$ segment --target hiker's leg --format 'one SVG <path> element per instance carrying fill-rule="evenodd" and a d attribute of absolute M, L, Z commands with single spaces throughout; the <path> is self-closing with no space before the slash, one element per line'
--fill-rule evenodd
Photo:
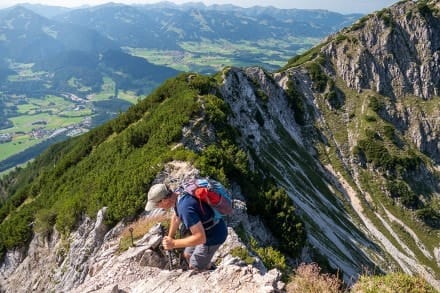
<path fill-rule="evenodd" d="M 184 249 L 183 256 L 185 257 L 186 261 L 190 268 L 191 268 L 190 263 L 190 258 L 193 253 L 195 249 L 195 247 L 187 247 Z"/>
<path fill-rule="evenodd" d="M 197 246 L 196 246 L 191 256 L 190 255 L 189 264 L 190 268 L 200 270 L 204 270 L 209 268 L 211 260 L 214 255 L 214 254 L 220 246 L 221 245 L 215 245 L 209 246 L 203 245 L 199 245 Z"/>

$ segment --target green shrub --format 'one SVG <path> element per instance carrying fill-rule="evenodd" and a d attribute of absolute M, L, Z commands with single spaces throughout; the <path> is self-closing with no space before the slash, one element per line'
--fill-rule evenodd
<path fill-rule="evenodd" d="M 284 252 L 294 255 L 298 253 L 304 244 L 305 240 L 305 231 L 302 223 L 296 215 L 292 200 L 289 198 L 284 190 L 275 191 L 276 187 L 272 184 L 265 185 L 264 181 L 258 178 L 257 174 L 249 172 L 247 155 L 242 149 L 233 142 L 234 137 L 230 135 L 235 133 L 227 124 L 226 119 L 226 113 L 229 109 L 220 102 L 211 105 L 219 114 L 220 119 L 216 121 L 217 125 L 222 125 L 225 134 L 219 133 L 220 141 L 205 148 L 195 162 L 196 167 L 200 170 L 202 174 L 210 176 L 226 184 L 228 178 L 235 178 L 243 186 L 251 187 L 245 193 L 252 209 L 255 208 L 259 213 L 263 213 L 263 219 L 283 245 L 282 248 Z M 265 194 L 264 189 L 271 190 L 269 193 Z M 273 214 L 277 215 L 275 222 L 273 219 Z M 210 115 L 209 119 L 214 119 Z"/>
<path fill-rule="evenodd" d="M 387 188 L 392 198 L 398 198 L 401 200 L 402 204 L 408 208 L 416 208 L 420 205 L 419 200 L 416 194 L 409 188 L 407 184 L 400 180 L 394 180 L 387 182 Z"/>
<path fill-rule="evenodd" d="M 395 128 L 393 126 L 389 125 L 385 125 L 384 128 L 384 136 L 391 141 L 395 142 L 396 140 L 395 133 L 394 135 Z"/>
<path fill-rule="evenodd" d="M 342 43 L 343 41 L 348 39 L 348 37 L 342 33 L 339 33 L 335 38 L 336 45 L 337 44 Z"/>
<path fill-rule="evenodd" d="M 365 118 L 366 121 L 369 122 L 376 122 L 377 120 L 378 119 L 374 116 L 370 115 L 366 115 Z"/>
<path fill-rule="evenodd" d="M 268 101 L 268 97 L 265 92 L 261 89 L 257 89 L 256 92 L 257 97 L 259 97 L 263 102 L 267 102 Z"/>
<path fill-rule="evenodd" d="M 289 255 L 294 257 L 299 254 L 305 242 L 305 232 L 304 225 L 295 212 L 295 208 L 292 201 L 289 197 L 284 189 L 269 185 L 265 191 L 255 191 L 249 199 L 249 211 L 257 213 L 261 216 L 273 234 L 280 242 L 280 249 Z"/>
<path fill-rule="evenodd" d="M 34 230 L 39 233 L 46 236 L 50 234 L 52 230 L 56 220 L 56 214 L 53 210 L 49 209 L 42 209 L 37 212 L 37 213 L 35 217 L 35 223 Z"/>
<path fill-rule="evenodd" d="M 247 156 L 244 151 L 227 140 L 223 140 L 217 145 L 210 145 L 205 149 L 195 163 L 196 167 L 200 170 L 202 174 L 216 178 L 223 183 L 227 182 L 226 177 L 235 178 L 247 174 L 248 170 L 247 161 Z"/>
<path fill-rule="evenodd" d="M 280 71 L 285 70 L 289 68 L 298 66 L 306 63 L 307 62 L 311 61 L 316 58 L 319 54 L 322 47 L 326 45 L 326 43 L 321 43 L 315 47 L 303 53 L 304 54 L 297 55 L 290 59 L 288 62 Z"/>
<path fill-rule="evenodd" d="M 275 268 L 280 270 L 280 271 L 285 273 L 288 267 L 286 263 L 286 260 L 284 255 L 279 251 L 275 249 L 271 246 L 267 247 L 260 247 L 255 250 L 258 255 L 262 260 L 266 268 L 270 270 L 271 269 Z"/>
<path fill-rule="evenodd" d="M 358 30 L 364 27 L 366 23 L 369 18 L 369 16 L 365 16 L 363 17 L 356 22 L 351 26 L 351 30 L 354 31 Z"/>
<path fill-rule="evenodd" d="M 374 112 L 378 113 L 385 108 L 385 103 L 378 98 L 379 97 L 373 96 L 369 96 L 369 108 L 373 110 Z"/>
<path fill-rule="evenodd" d="M 335 91 L 333 90 L 331 91 L 327 93 L 326 92 L 325 98 L 332 104 L 334 104 L 337 99 L 337 95 Z"/>
<path fill-rule="evenodd" d="M 206 95 L 215 93 L 216 89 L 217 82 L 216 82 L 215 78 L 198 74 L 190 74 L 192 75 L 188 75 L 188 81 L 190 88 L 197 90 L 198 94 L 202 95 Z"/>
<path fill-rule="evenodd" d="M 432 13 L 430 6 L 427 3 L 427 1 L 418 1 L 417 6 L 417 8 L 420 14 L 424 17 L 429 17 Z"/>
<path fill-rule="evenodd" d="M 367 162 L 373 163 L 376 167 L 380 168 L 384 168 L 386 170 L 395 171 L 395 162 L 393 158 L 387 149 L 382 141 L 375 139 L 370 138 L 368 139 L 359 141 L 357 146 L 359 151 L 360 149 L 365 155 Z"/>
<path fill-rule="evenodd" d="M 382 20 L 384 22 L 385 26 L 389 27 L 392 26 L 393 22 L 392 16 L 390 10 L 386 8 L 377 12 L 377 14 L 378 18 Z"/>
<path fill-rule="evenodd" d="M 255 262 L 255 258 L 250 255 L 248 249 L 244 247 L 235 247 L 235 248 L 231 250 L 231 255 L 235 257 L 237 257 L 244 261 L 246 264 L 251 265 Z"/>
<path fill-rule="evenodd" d="M 295 116 L 294 117 L 295 121 L 300 125 L 304 125 L 305 123 L 305 110 L 304 98 L 301 92 L 297 90 L 292 80 L 287 81 L 287 89 L 286 91 L 288 99 L 288 103 L 289 107 L 293 110 Z"/>
<path fill-rule="evenodd" d="M 324 92 L 325 89 L 327 85 L 328 78 L 326 74 L 322 71 L 321 67 L 318 63 L 312 62 L 308 64 L 307 63 L 306 67 L 308 70 L 312 80 L 313 80 L 314 89 L 319 92 Z"/>
<path fill-rule="evenodd" d="M 426 223 L 426 224 L 435 229 L 440 229 L 440 209 L 430 206 L 425 208 L 421 209 L 416 212 L 417 217 Z"/>
<path fill-rule="evenodd" d="M 36 208 L 32 206 L 27 205 L 20 208 L 20 212 L 11 213 L 8 218 L 1 223 L 0 228 L 0 248 L 7 249 L 11 249 L 18 246 L 24 246 L 28 244 L 32 235 L 32 225 L 30 225 L 34 219 L 34 215 Z"/>

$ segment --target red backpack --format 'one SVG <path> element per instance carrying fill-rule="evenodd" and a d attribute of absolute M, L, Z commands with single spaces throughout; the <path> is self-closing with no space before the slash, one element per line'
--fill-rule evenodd
<path fill-rule="evenodd" d="M 203 202 L 207 203 L 213 209 L 216 214 L 221 216 L 228 215 L 232 214 L 233 210 L 232 201 L 231 196 L 224 186 L 220 182 L 210 179 L 201 178 L 197 179 L 192 179 L 184 183 L 179 191 L 193 196 Z"/>

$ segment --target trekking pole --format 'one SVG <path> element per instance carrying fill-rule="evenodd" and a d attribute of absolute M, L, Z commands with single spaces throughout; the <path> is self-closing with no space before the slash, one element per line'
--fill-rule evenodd
<path fill-rule="evenodd" d="M 166 250 L 167 255 L 168 259 L 169 266 L 169 270 L 172 270 L 173 269 L 172 258 L 171 252 L 170 250 Z M 162 238 L 165 236 L 165 232 L 164 227 L 163 225 L 160 225 L 160 229 Z"/>
<path fill-rule="evenodd" d="M 134 247 L 133 231 L 134 229 L 131 227 L 130 226 L 129 230 L 131 237 L 131 246 Z"/>

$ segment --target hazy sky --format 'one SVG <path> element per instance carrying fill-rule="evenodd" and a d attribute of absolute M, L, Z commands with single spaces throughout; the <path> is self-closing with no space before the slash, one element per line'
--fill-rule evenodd
<path fill-rule="evenodd" d="M 320 9 L 324 9 L 344 13 L 369 13 L 387 7 L 392 4 L 398 2 L 398 0 L 273 0 L 269 1 L 257 0 L 181 0 L 171 0 L 169 1 L 179 4 L 190 2 L 202 2 L 207 5 L 216 4 L 233 4 L 238 6 L 247 7 L 258 5 L 261 6 L 274 6 L 280 8 Z M 1 8 L 12 6 L 19 3 L 37 3 L 56 6 L 75 7 L 83 5 L 97 5 L 110 2 L 132 4 L 144 4 L 162 2 L 159 0 L 1 0 L 0 7 Z"/>

